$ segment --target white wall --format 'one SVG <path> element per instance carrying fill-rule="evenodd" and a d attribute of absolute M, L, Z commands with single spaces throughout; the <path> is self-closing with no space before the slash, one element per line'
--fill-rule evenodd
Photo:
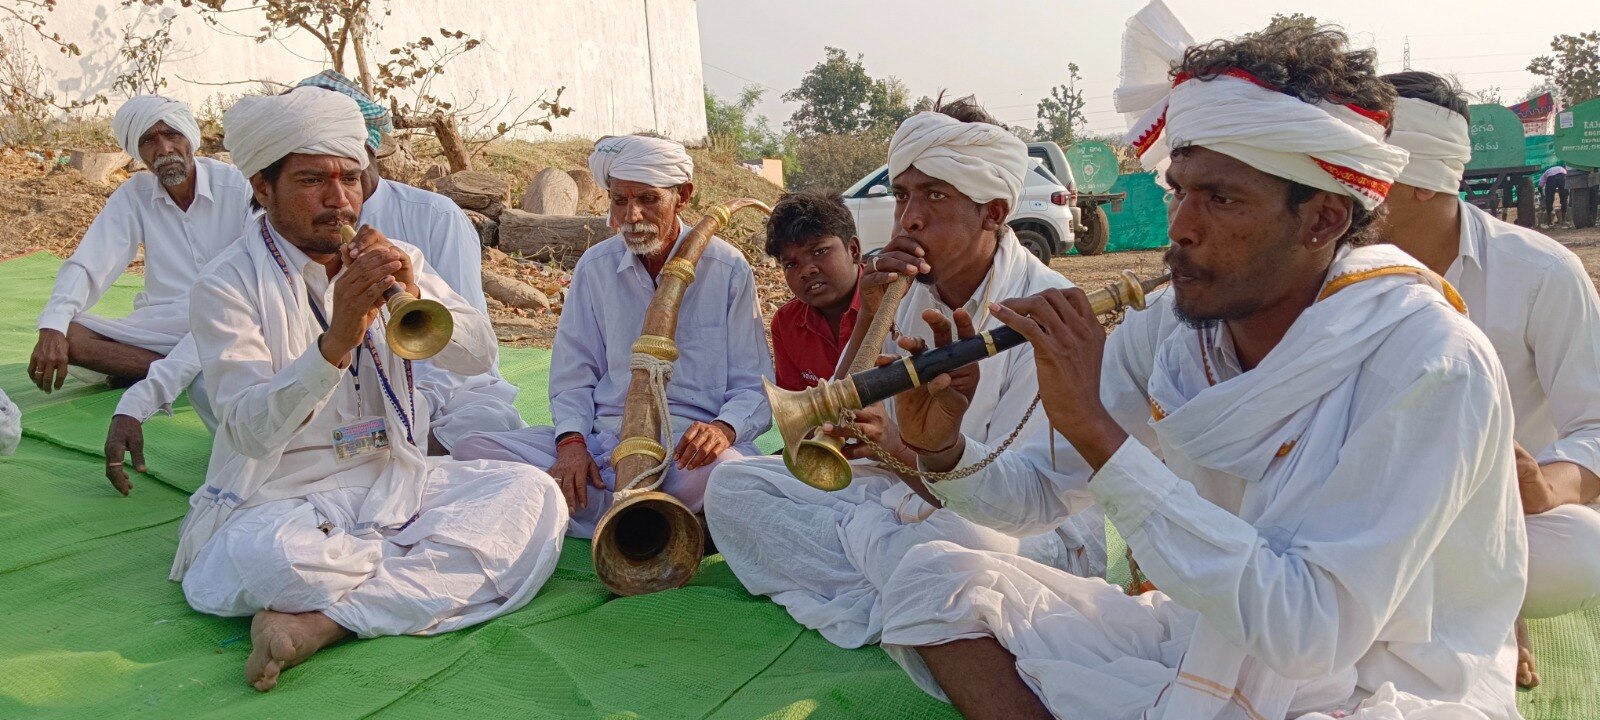
<path fill-rule="evenodd" d="M 556 138 L 589 137 L 649 130 L 688 142 L 701 142 L 706 135 L 696 0 L 390 0 L 391 15 L 382 19 L 377 46 L 397 46 L 426 34 L 439 41 L 438 29 L 463 30 L 484 44 L 451 62 L 430 92 L 460 105 L 511 102 L 506 121 L 545 91 L 565 85 L 562 103 L 573 108 L 572 115 L 555 123 Z M 169 84 L 163 93 L 200 107 L 210 96 L 234 96 L 256 91 L 257 83 L 223 84 L 268 79 L 291 84 L 324 68 L 320 45 L 303 32 L 260 44 L 231 32 L 252 36 L 265 23 L 255 11 L 222 15 L 227 31 L 212 27 L 173 0 L 164 8 L 124 7 L 116 0 L 63 0 L 48 18 L 49 28 L 80 47 L 83 56 L 70 58 L 26 34 L 54 92 L 64 101 L 105 93 L 114 109 L 123 100 L 110 89 L 125 64 L 118 56 L 125 28 L 132 23 L 141 36 L 159 25 L 160 18 L 176 14 L 172 47 L 162 71 Z M 528 139 L 550 138 L 541 128 L 520 135 Z M 355 77 L 353 53 L 345 74 Z"/>

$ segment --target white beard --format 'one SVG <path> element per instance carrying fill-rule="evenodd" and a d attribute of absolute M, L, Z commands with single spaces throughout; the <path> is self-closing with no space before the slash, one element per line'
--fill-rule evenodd
<path fill-rule="evenodd" d="M 644 223 L 623 223 L 618 229 L 630 251 L 637 255 L 644 256 L 654 255 L 660 251 L 665 244 L 660 235 L 660 228 L 654 224 Z"/>

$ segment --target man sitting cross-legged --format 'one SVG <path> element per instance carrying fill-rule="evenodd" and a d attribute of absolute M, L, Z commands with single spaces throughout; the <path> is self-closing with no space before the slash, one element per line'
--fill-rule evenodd
<path fill-rule="evenodd" d="M 679 143 L 646 135 L 601 138 L 590 157 L 590 170 L 611 198 L 610 224 L 619 234 L 588 249 L 576 265 L 554 342 L 549 385 L 550 409 L 556 425 L 505 432 L 468 434 L 453 447 L 455 458 L 510 460 L 547 468 L 560 484 L 572 515 L 570 535 L 587 538 L 610 505 L 617 485 L 632 479 L 615 479 L 609 456 L 618 444 L 624 405 L 632 377 L 632 346 L 639 337 L 659 274 L 690 229 L 678 219 L 693 193 L 693 161 Z M 721 461 L 758 453 L 752 442 L 770 427 L 770 411 L 760 382 L 772 372 L 751 269 L 742 254 L 724 239 L 711 238 L 679 307 L 677 330 L 679 356 L 667 387 L 667 407 L 674 441 L 662 489 L 699 513 L 707 476 Z"/>
<path fill-rule="evenodd" d="M 916 650 L 899 656 L 923 688 L 948 697 L 967 717 L 1207 718 L 1400 717 L 1516 718 L 1511 627 L 1524 589 L 1526 552 L 1513 469 L 1511 401 L 1493 350 L 1446 282 L 1390 246 L 1356 247 L 1406 155 L 1383 141 L 1394 91 L 1377 78 L 1372 51 L 1351 52 L 1342 32 L 1295 25 L 1194 47 L 1153 87 L 1128 86 L 1120 96 L 1152 103 L 1130 135 L 1148 168 L 1167 164 L 1174 310 L 1185 321 L 1161 342 L 1146 386 L 1100 375 L 1104 332 L 1079 291 L 1053 291 L 1003 304 L 994 311 L 1033 345 L 1045 412 L 1094 473 L 1053 473 L 1036 452 L 1009 454 L 975 477 L 930 485 L 947 507 L 986 525 L 1021 533 L 1055 523 L 1086 494 L 1102 507 L 1157 590 L 1132 598 L 1102 581 L 1076 577 L 1012 556 L 932 542 L 911 550 L 885 589 L 883 642 Z M 902 431 L 920 446 L 940 448 L 961 438 L 952 421 L 966 402 L 935 380 L 907 394 L 906 407 L 938 407 L 941 413 L 902 414 Z M 1100 400 L 1105 394 L 1146 400 L 1159 457 L 1123 430 Z M 984 455 L 988 448 L 970 439 L 919 459 L 928 470 L 943 470 Z M 1132 34 L 1182 27 L 1158 2 L 1130 22 Z M 1145 36 L 1124 43 L 1131 51 L 1184 44 Z M 1125 83 L 1140 78 L 1125 59 Z"/>
<path fill-rule="evenodd" d="M 715 472 L 708 495 L 707 516 L 711 532 L 730 567 L 750 592 L 772 597 L 797 620 L 843 648 L 877 643 L 883 623 L 881 589 L 907 549 L 928 540 L 945 539 L 967 546 L 1019 553 L 1081 574 L 1104 574 L 1104 526 L 1099 520 L 1058 533 L 1045 527 L 1024 541 L 978 526 L 932 503 L 916 477 L 903 477 L 877 460 L 864 443 L 845 446 L 855 477 L 849 486 L 831 493 L 800 482 L 779 458 L 756 458 L 729 464 Z M 902 338 L 887 340 L 885 351 L 915 350 L 949 329 L 949 312 L 982 329 L 1000 327 L 986 308 L 994 301 L 1071 285 L 1024 249 L 1005 223 L 1019 196 L 1029 164 L 1025 145 L 967 97 L 907 119 L 890 142 L 889 165 L 896 205 L 896 236 L 883 255 L 869 261 L 862 294 L 881 293 L 883 283 L 904 273 L 915 278 L 894 318 Z M 973 437 L 996 445 L 1013 432 L 1027 433 L 1046 423 L 1042 412 L 1027 413 L 1039 390 L 1027 347 L 981 361 L 986 372 L 971 390 L 975 410 L 966 416 L 962 429 Z M 896 430 L 896 401 L 855 413 L 866 436 L 904 462 L 915 463 L 915 455 Z M 854 437 L 842 427 L 832 429 L 838 437 Z"/>
<path fill-rule="evenodd" d="M 136 173 L 115 190 L 59 273 L 51 296 L 38 320 L 39 336 L 28 365 L 29 378 L 45 393 L 62 387 L 70 365 L 89 371 L 83 375 L 124 387 L 143 378 L 151 364 L 171 351 L 188 331 L 187 299 L 190 288 L 198 281 L 201 269 L 239 236 L 249 217 L 250 188 L 232 165 L 197 156 L 201 133 L 188 105 L 159 96 L 145 95 L 129 99 L 112 118 L 112 131 L 125 152 L 142 160 L 150 171 Z M 144 291 L 135 299 L 133 313 L 121 319 L 106 318 L 87 312 L 144 248 Z"/>
<path fill-rule="evenodd" d="M 1409 163 L 1387 198 L 1388 219 L 1379 229 L 1384 237 L 1448 279 L 1465 300 L 1471 320 L 1490 338 L 1506 374 L 1515 415 L 1520 487 L 1529 545 L 1528 587 L 1523 616 L 1541 619 L 1600 607 L 1600 425 L 1600 300 L 1581 261 L 1562 245 L 1535 231 L 1501 221 L 1460 199 L 1457 192 L 1472 151 L 1466 101 L 1461 92 L 1439 76 L 1413 70 L 1384 77 L 1399 93 L 1391 142 L 1411 152 Z M 1517 682 L 1525 687 L 1538 684 L 1531 648 L 1523 633 Z"/>
<path fill-rule="evenodd" d="M 766 226 L 766 253 L 777 261 L 794 298 L 774 313 L 772 324 L 775 384 L 787 390 L 800 390 L 832 376 L 854 329 L 860 305 L 858 286 L 862 271 L 859 245 L 852 217 L 837 192 L 810 190 L 783 196 L 775 206 Z"/>
<path fill-rule="evenodd" d="M 245 679 L 260 691 L 275 687 L 282 671 L 344 637 L 441 633 L 477 624 L 525 605 L 554 569 L 567 517 L 557 486 L 540 470 L 522 464 L 428 458 L 423 448 L 429 428 L 428 399 L 416 389 L 411 365 L 388 348 L 381 316 L 385 291 L 397 284 L 416 296 L 441 301 L 454 317 L 454 338 L 431 362 L 451 371 L 473 376 L 491 368 L 496 340 L 488 321 L 427 267 L 419 251 L 365 226 L 348 245 L 341 243 L 341 225 L 357 222 L 361 208 L 366 129 L 351 98 L 314 88 L 299 88 L 281 96 L 244 98 L 224 115 L 228 147 L 265 211 L 249 234 L 220 256 L 194 290 L 190 326 L 219 422 L 206 479 L 183 522 L 171 578 L 182 581 L 186 600 L 200 612 L 226 616 L 254 615 Z"/>
<path fill-rule="evenodd" d="M 464 211 L 443 195 L 380 177 L 376 157 L 384 136 L 392 127 L 388 112 L 335 71 L 326 71 L 300 83 L 347 94 L 361 107 L 367 130 L 368 167 L 363 171 L 363 199 L 359 222 L 420 249 L 429 267 L 480 313 L 488 315 L 481 282 L 481 244 Z M 118 403 L 106 439 L 107 476 L 114 488 L 126 496 L 133 488 L 124 463 L 129 460 L 138 471 L 145 472 L 143 423 L 162 410 L 169 413 L 179 394 L 189 387 L 193 407 L 208 430 L 215 430 L 216 421 L 196 379 L 201 370 L 192 337 L 184 337 L 168 356 L 152 364 L 148 376 L 128 389 Z M 458 438 L 469 432 L 518 429 L 526 425 L 513 405 L 518 389 L 499 376 L 497 367 L 476 376 L 464 376 L 438 367 L 426 359 L 415 364 L 419 391 L 430 400 L 429 455 L 445 455 Z"/>

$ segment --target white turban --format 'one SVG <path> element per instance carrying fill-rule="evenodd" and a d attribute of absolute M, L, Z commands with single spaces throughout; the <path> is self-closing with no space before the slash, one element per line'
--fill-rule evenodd
<path fill-rule="evenodd" d="M 1129 20 L 1124 39 L 1123 86 L 1113 95 L 1119 112 L 1140 114 L 1127 136 L 1146 170 L 1159 170 L 1167 164 L 1172 148 L 1199 146 L 1233 157 L 1260 171 L 1319 189 L 1350 196 L 1369 210 L 1382 203 L 1407 160 L 1407 152 L 1384 141 L 1386 115 L 1352 105 L 1328 102 L 1308 103 L 1273 89 L 1242 70 L 1224 70 L 1208 81 L 1181 75 L 1161 89 L 1166 80 L 1149 77 L 1156 68 L 1165 67 L 1168 72 L 1190 41 L 1176 17 L 1159 0 L 1155 0 Z"/>
<path fill-rule="evenodd" d="M 1007 201 L 1009 211 L 1016 211 L 1030 161 L 1026 144 L 1004 128 L 988 123 L 964 122 L 938 112 L 921 112 L 904 121 L 890 141 L 888 165 L 891 179 L 914 166 L 927 175 L 949 183 L 974 202 L 982 204 L 998 199 Z"/>
<path fill-rule="evenodd" d="M 1409 160 L 1398 178 L 1399 182 L 1416 187 L 1454 195 L 1459 192 L 1466 164 L 1471 159 L 1472 149 L 1468 119 L 1451 110 L 1429 102 L 1412 98 L 1397 98 L 1389 142 L 1409 152 Z"/>
<path fill-rule="evenodd" d="M 368 132 L 358 104 L 348 96 L 315 87 L 300 87 L 282 95 L 245 97 L 224 113 L 225 146 L 242 175 L 250 177 L 291 153 L 338 156 L 354 160 L 364 169 L 368 161 L 366 146 Z"/>
<path fill-rule="evenodd" d="M 597 142 L 589 158 L 589 167 L 595 183 L 603 190 L 607 189 L 609 179 L 632 181 L 659 188 L 675 187 L 691 181 L 694 169 L 693 161 L 681 144 L 667 139 L 635 135 L 605 137 Z"/>
<path fill-rule="evenodd" d="M 111 122 L 111 129 L 119 144 L 130 157 L 142 159 L 138 150 L 140 137 L 158 122 L 164 122 L 173 129 L 184 135 L 190 145 L 191 153 L 198 153 L 201 141 L 200 130 L 188 104 L 157 95 L 140 95 L 131 98 L 118 109 Z"/>

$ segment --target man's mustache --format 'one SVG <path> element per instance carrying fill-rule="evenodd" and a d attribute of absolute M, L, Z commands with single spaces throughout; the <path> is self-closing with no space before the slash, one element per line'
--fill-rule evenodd
<path fill-rule="evenodd" d="M 358 218 L 355 214 L 349 211 L 340 210 L 324 211 L 314 216 L 313 221 L 316 224 L 330 224 L 342 221 L 342 223 L 354 225 L 357 222 Z"/>

